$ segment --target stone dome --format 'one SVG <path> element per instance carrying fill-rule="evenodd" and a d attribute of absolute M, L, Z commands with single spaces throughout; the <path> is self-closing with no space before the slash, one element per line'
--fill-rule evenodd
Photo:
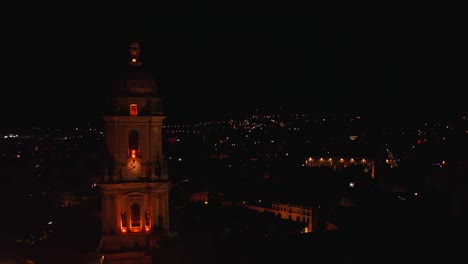
<path fill-rule="evenodd" d="M 158 95 L 157 86 L 156 82 L 152 74 L 139 68 L 135 69 L 131 69 L 120 78 L 113 82 L 113 86 L 112 89 L 114 94 L 120 97 L 153 97 Z"/>
<path fill-rule="evenodd" d="M 158 96 L 157 87 L 156 82 L 151 72 L 144 70 L 141 60 L 140 61 L 141 49 L 139 42 L 132 42 L 129 46 L 129 59 L 128 63 L 129 69 L 125 73 L 120 75 L 113 83 L 113 87 L 112 88 L 114 96 L 121 97 L 153 97 Z"/>

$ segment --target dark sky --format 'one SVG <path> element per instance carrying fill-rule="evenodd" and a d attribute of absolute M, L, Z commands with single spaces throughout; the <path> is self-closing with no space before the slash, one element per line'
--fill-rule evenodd
<path fill-rule="evenodd" d="M 18 124 L 44 120 L 55 122 L 71 122 L 92 119 L 100 115 L 100 108 L 115 72 L 126 67 L 129 41 L 138 40 L 142 45 L 143 64 L 155 74 L 163 101 L 163 106 L 168 117 L 177 120 L 202 120 L 227 117 L 252 112 L 256 109 L 272 111 L 284 110 L 317 113 L 334 113 L 355 112 L 397 118 L 408 113 L 412 116 L 423 114 L 460 112 L 466 110 L 464 101 L 466 49 L 464 19 L 458 15 L 457 8 L 377 7 L 373 10 L 357 6 L 307 10 L 296 14 L 258 13 L 236 15 L 236 11 L 215 15 L 202 7 L 172 8 L 171 16 L 158 9 L 115 9 L 104 7 L 94 10 L 87 6 L 58 6 L 59 11 L 34 12 L 34 8 L 19 10 L 15 21 L 6 21 L 16 27 L 5 28 L 3 35 L 4 68 L 1 116 L 7 123 Z"/>

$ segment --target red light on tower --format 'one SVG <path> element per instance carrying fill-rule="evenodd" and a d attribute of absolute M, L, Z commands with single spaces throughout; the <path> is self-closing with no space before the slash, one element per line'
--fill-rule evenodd
<path fill-rule="evenodd" d="M 130 107 L 130 116 L 137 116 L 138 114 L 138 106 L 135 104 L 131 104 Z"/>

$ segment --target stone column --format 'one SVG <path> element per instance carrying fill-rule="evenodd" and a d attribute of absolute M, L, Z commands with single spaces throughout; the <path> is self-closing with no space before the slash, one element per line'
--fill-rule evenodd
<path fill-rule="evenodd" d="M 155 192 L 152 194 L 153 204 L 153 211 L 154 209 L 153 218 L 153 224 L 155 227 L 159 227 L 160 206 L 159 196 L 159 192 Z"/>
<path fill-rule="evenodd" d="M 101 204 L 102 208 L 101 209 L 101 215 L 102 229 L 103 233 L 109 233 L 108 222 L 108 214 L 109 209 L 108 202 L 109 198 L 107 194 L 103 193 L 102 192 L 102 197 Z"/>
<path fill-rule="evenodd" d="M 164 228 L 165 230 L 169 230 L 169 205 L 168 201 L 169 201 L 168 197 L 168 193 L 167 190 L 164 194 L 164 209 L 165 207 L 164 216 L 165 214 L 164 219 L 165 219 L 164 224 Z"/>
<path fill-rule="evenodd" d="M 117 208 L 117 198 L 115 193 L 113 193 L 111 194 L 110 205 L 110 212 L 108 216 L 110 217 L 109 222 L 110 230 L 112 233 L 116 232 L 117 234 L 118 230 L 117 227 L 118 227 Z"/>

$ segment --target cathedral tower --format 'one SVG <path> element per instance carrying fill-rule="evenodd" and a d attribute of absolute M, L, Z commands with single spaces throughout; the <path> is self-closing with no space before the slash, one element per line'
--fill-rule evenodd
<path fill-rule="evenodd" d="M 100 185 L 101 189 L 102 230 L 101 251 L 104 257 L 104 263 L 151 263 L 150 251 L 158 247 L 159 239 L 164 233 L 169 231 L 169 192 L 171 185 L 162 152 L 162 127 L 165 117 L 162 111 L 161 100 L 158 94 L 157 85 L 150 72 L 144 71 L 140 57 L 140 45 L 137 41 L 129 44 L 129 55 L 128 70 L 125 75 L 115 80 L 102 117 L 105 125 L 106 169 Z"/>

